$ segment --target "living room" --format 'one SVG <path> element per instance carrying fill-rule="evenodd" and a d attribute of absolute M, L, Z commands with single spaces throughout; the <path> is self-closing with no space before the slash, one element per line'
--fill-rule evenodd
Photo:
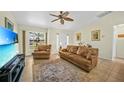
<path fill-rule="evenodd" d="M 18 11 L 12 11 L 14 12 L 9 11 L 3 12 L 5 11 L 1 11 L 0 14 L 0 26 L 2 27 L 6 27 L 5 23 L 6 25 L 5 19 L 9 20 L 7 22 L 12 24 L 11 26 L 14 32 L 18 33 L 18 43 L 15 43 L 16 49 L 17 47 L 16 52 L 19 54 L 24 54 L 25 56 L 25 66 L 20 77 L 19 81 L 24 82 L 34 82 L 32 81 L 39 82 L 59 82 L 77 82 L 75 81 L 81 82 L 85 81 L 90 82 L 94 81 L 99 82 L 111 82 L 109 81 L 117 82 L 124 81 L 123 76 L 124 71 L 123 70 L 124 62 L 123 64 L 124 57 L 123 59 L 124 55 L 122 52 L 123 46 L 123 40 L 124 36 L 123 27 L 124 22 L 123 15 L 124 17 L 124 12 L 112 11 L 35 11 L 37 12 L 31 11 L 24 11 L 26 12 Z M 63 56 L 60 52 L 60 51 L 65 49 L 68 45 L 72 45 L 77 47 L 82 46 L 93 48 L 94 52 L 94 48 L 98 49 L 98 56 L 96 52 L 95 54 L 98 58 L 97 61 L 93 61 L 93 64 L 88 65 L 89 68 L 87 73 L 87 67 L 86 67 L 79 62 L 79 64 L 75 65 L 76 61 L 74 62 L 69 62 L 60 57 L 64 57 Z M 35 60 L 35 53 L 33 56 L 33 54 L 38 47 L 38 46 L 43 45 L 47 45 L 51 44 L 50 50 L 50 54 L 47 59 L 42 59 L 36 58 Z M 56 18 L 56 17 L 50 15 L 59 15 L 62 13 L 63 15 L 63 13 L 67 14 L 69 18 L 73 19 L 74 20 L 69 22 L 65 20 L 64 23 L 60 21 L 52 22 L 50 22 Z M 120 31 L 120 33 L 114 34 L 115 31 Z M 77 58 L 74 60 L 78 60 L 77 56 L 71 56 Z M 97 35 L 96 39 L 93 34 Z M 1 54 L 0 58 L 4 57 Z M 50 71 L 55 70 L 55 73 Z M 56 71 L 60 71 L 61 72 L 56 72 Z M 63 77 L 63 76 L 67 76 L 68 77 Z M 116 38 L 117 36 L 117 40 L 115 40 Z M 40 68 L 42 65 L 42 69 Z M 76 52 L 77 53 L 78 49 Z M 43 74 L 46 73 L 48 74 Z"/>

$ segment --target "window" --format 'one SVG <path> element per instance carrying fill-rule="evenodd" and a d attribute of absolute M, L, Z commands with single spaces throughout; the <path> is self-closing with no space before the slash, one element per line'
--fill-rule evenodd
<path fill-rule="evenodd" d="M 56 50 L 59 51 L 59 34 L 57 32 L 56 37 Z"/>
<path fill-rule="evenodd" d="M 69 45 L 69 35 L 66 36 L 67 40 L 66 38 L 67 42 L 66 40 L 66 45 Z"/>
<path fill-rule="evenodd" d="M 41 43 L 41 44 L 45 43 L 45 34 L 44 33 L 36 32 L 29 32 L 29 41 L 30 45 L 35 45 L 39 43 Z"/>

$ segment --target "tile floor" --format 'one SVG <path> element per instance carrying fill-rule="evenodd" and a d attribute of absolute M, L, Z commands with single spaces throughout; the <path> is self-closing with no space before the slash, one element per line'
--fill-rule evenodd
<path fill-rule="evenodd" d="M 80 69 L 85 75 L 86 73 L 85 77 L 85 81 L 96 82 L 123 82 L 124 80 L 124 59 L 116 59 L 113 61 L 103 59 L 99 59 L 99 62 L 96 68 L 95 68 L 89 73 L 87 73 Z M 47 62 L 52 61 L 50 60 L 55 60 L 55 59 L 60 57 L 57 55 L 52 55 L 50 59 L 49 60 L 43 60 L 35 61 L 35 63 L 32 56 L 26 57 L 26 63 L 22 76 L 20 80 L 22 82 L 32 82 L 33 80 L 33 73 L 32 68 L 33 64 L 38 64 L 42 62 L 40 61 L 45 62 Z M 74 66 L 77 68 L 79 67 Z M 72 65 L 71 62 L 70 64 Z"/>

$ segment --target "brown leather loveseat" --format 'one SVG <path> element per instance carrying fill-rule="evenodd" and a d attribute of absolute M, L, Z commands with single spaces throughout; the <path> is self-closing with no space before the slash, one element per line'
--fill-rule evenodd
<path fill-rule="evenodd" d="M 50 58 L 51 45 L 38 45 L 38 49 L 33 51 L 35 52 L 33 53 L 32 54 L 34 59 L 46 59 Z"/>
<path fill-rule="evenodd" d="M 60 57 L 76 65 L 85 70 L 89 72 L 90 71 L 97 65 L 98 59 L 98 49 L 96 48 L 89 48 L 85 46 L 80 46 L 68 45 L 67 48 L 62 49 L 59 51 Z"/>

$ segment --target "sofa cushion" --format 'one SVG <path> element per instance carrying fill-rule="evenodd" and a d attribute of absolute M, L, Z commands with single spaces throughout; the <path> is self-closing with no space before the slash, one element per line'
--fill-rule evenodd
<path fill-rule="evenodd" d="M 88 48 L 88 52 L 89 50 L 93 56 L 94 55 L 98 56 L 98 48 Z"/>
<path fill-rule="evenodd" d="M 72 59 L 78 55 L 75 54 L 72 54 L 68 55 L 69 58 Z"/>
<path fill-rule="evenodd" d="M 73 53 L 75 53 L 76 55 L 78 48 L 78 46 L 72 45 L 68 45 L 67 47 L 67 51 Z"/>
<path fill-rule="evenodd" d="M 83 57 L 86 57 L 88 52 L 88 51 L 87 47 L 83 46 L 80 46 L 77 51 L 77 54 Z"/>
<path fill-rule="evenodd" d="M 47 49 L 50 49 L 51 45 L 38 45 L 38 50 L 41 51 L 47 51 Z"/>
<path fill-rule="evenodd" d="M 73 53 L 67 52 L 61 52 L 63 51 L 59 52 L 61 54 L 67 56 Z"/>
<path fill-rule="evenodd" d="M 68 45 L 67 47 L 67 51 L 70 52 L 70 50 L 72 46 L 73 45 Z"/>
<path fill-rule="evenodd" d="M 92 51 L 88 51 L 86 59 L 87 58 L 89 60 L 91 60 Z"/>
<path fill-rule="evenodd" d="M 49 52 L 45 51 L 39 51 L 37 52 L 32 53 L 34 54 L 51 54 Z"/>
<path fill-rule="evenodd" d="M 46 45 L 39 45 L 38 48 L 39 51 L 43 51 L 47 49 Z"/>
<path fill-rule="evenodd" d="M 78 63 L 79 64 L 91 65 L 91 60 L 87 60 L 87 59 L 82 57 L 82 56 L 77 55 L 73 55 L 72 60 Z"/>
<path fill-rule="evenodd" d="M 45 51 L 41 51 L 41 54 L 51 54 L 49 52 Z"/>
<path fill-rule="evenodd" d="M 92 55 L 97 56 L 98 56 L 98 49 L 96 48 L 88 48 L 88 53 L 86 58 L 90 60 Z"/>
<path fill-rule="evenodd" d="M 66 52 L 67 52 L 67 49 L 65 48 L 64 48 L 59 51 Z"/>
<path fill-rule="evenodd" d="M 78 46 L 73 46 L 70 48 L 70 52 L 76 54 L 78 49 Z"/>

